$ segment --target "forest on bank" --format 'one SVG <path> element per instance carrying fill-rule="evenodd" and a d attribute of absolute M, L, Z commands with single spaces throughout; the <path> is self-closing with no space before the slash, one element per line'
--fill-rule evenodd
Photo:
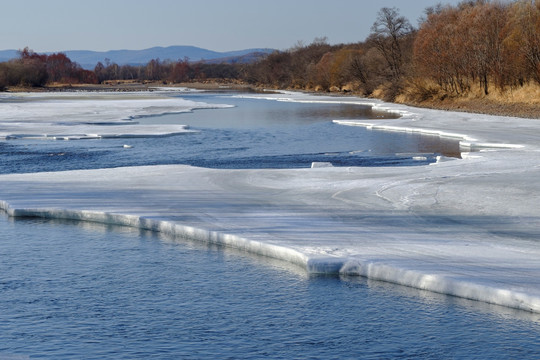
<path fill-rule="evenodd" d="M 95 84 L 113 80 L 156 81 L 167 83 L 202 82 L 206 81 L 233 82 L 274 88 L 342 92 L 351 92 L 364 96 L 372 96 L 391 101 L 420 102 L 429 100 L 471 96 L 486 96 L 493 92 L 502 93 L 523 88 L 539 90 L 540 86 L 540 0 L 491 1 L 487 0 L 470 0 L 451 6 L 438 5 L 428 8 L 416 28 L 394 8 L 381 8 L 366 40 L 352 44 L 329 45 L 325 38 L 317 38 L 308 46 L 300 42 L 288 50 L 275 52 L 251 64 L 191 62 L 187 59 L 165 60 L 154 59 L 142 66 L 120 65 L 107 61 L 96 65 L 93 71 L 85 70 L 61 53 L 46 55 L 37 54 L 26 48 L 20 52 L 19 58 L 0 64 L 0 89 L 12 86 L 42 86 L 53 83 L 76 84 L 84 83 Z"/>

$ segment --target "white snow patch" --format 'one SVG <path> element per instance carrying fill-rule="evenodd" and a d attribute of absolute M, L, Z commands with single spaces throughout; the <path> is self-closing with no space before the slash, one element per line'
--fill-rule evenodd
<path fill-rule="evenodd" d="M 312 162 L 311 167 L 312 168 L 320 168 L 331 167 L 333 166 L 331 162 Z"/>
<path fill-rule="evenodd" d="M 186 87 L 166 86 L 159 86 L 155 87 L 149 88 L 156 91 L 167 92 L 192 93 L 199 92 L 204 92 L 204 90 L 202 90 L 191 88 Z"/>
<path fill-rule="evenodd" d="M 59 92 L 42 94 L 28 93 L 7 94 L 0 97 L 0 139 L 9 140 L 23 138 L 66 139 L 70 140 L 79 139 L 160 136 L 174 135 L 189 132 L 184 125 L 139 125 L 134 119 L 151 116 L 157 116 L 165 114 L 189 112 L 195 109 L 212 108 L 226 108 L 232 106 L 211 104 L 196 102 L 175 97 L 167 97 L 160 93 L 136 92 L 127 94 L 82 92 L 70 93 Z"/>

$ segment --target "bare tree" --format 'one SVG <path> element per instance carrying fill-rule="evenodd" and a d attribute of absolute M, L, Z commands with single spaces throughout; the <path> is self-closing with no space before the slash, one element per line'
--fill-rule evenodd
<path fill-rule="evenodd" d="M 405 17 L 399 15 L 399 9 L 395 8 L 390 8 L 384 7 L 379 12 L 376 20 L 371 28 L 371 34 L 369 38 L 384 57 L 390 70 L 391 76 L 393 80 L 399 79 L 402 74 L 403 57 L 402 46 L 402 39 L 412 32 L 413 28 L 409 22 Z"/>

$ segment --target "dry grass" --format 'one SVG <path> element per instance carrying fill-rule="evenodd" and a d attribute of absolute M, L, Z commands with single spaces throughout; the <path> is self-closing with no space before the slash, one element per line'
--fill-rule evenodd
<path fill-rule="evenodd" d="M 521 87 L 507 88 L 503 91 L 493 86 L 489 87 L 489 94 L 485 95 L 482 89 L 477 85 L 473 85 L 468 93 L 460 96 L 453 94 L 446 93 L 435 84 L 431 82 L 421 79 L 409 80 L 397 98 L 396 96 L 396 102 L 417 106 L 434 108 L 448 110 L 482 113 L 497 115 L 513 116 L 540 119 L 540 85 L 532 82 Z"/>
<path fill-rule="evenodd" d="M 491 89 L 490 94 L 486 98 L 492 101 L 496 101 L 511 104 L 516 103 L 531 104 L 535 104 L 540 106 L 540 85 L 533 83 L 529 83 L 521 87 L 513 88 L 509 88 L 502 92 L 497 89 Z"/>

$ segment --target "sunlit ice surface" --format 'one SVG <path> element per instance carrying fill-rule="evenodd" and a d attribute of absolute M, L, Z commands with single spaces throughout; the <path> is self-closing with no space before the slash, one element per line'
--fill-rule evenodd
<path fill-rule="evenodd" d="M 475 153 L 466 153 L 459 159 L 411 167 L 316 167 L 312 169 L 213 169 L 180 165 L 169 165 L 51 173 L 8 175 L 0 177 L 3 206 L 11 216 L 34 216 L 68 218 L 139 227 L 233 247 L 295 263 L 312 273 L 337 273 L 362 276 L 475 300 L 536 312 L 540 309 L 538 250 L 538 174 L 536 138 L 539 124 L 531 120 L 417 109 L 354 98 L 315 97 L 306 94 L 284 93 L 261 96 L 268 100 L 294 102 L 349 101 L 370 104 L 401 114 L 398 119 L 364 120 L 338 120 L 336 126 L 351 125 L 376 130 L 408 133 L 417 132 L 458 140 L 461 148 L 481 150 Z"/>

